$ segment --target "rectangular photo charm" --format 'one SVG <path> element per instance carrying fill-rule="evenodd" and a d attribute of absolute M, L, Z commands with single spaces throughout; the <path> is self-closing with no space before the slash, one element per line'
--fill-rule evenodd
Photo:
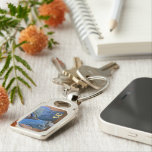
<path fill-rule="evenodd" d="M 59 129 L 65 125 L 77 116 L 78 108 L 77 104 L 70 102 L 65 101 L 60 99 L 61 100 L 53 100 L 53 104 L 49 103 L 45 103 L 41 104 L 22 117 L 16 121 L 11 124 L 11 128 L 16 131 L 22 134 L 36 138 L 41 139 L 45 139 L 47 138 Z"/>
<path fill-rule="evenodd" d="M 60 109 L 55 108 L 50 106 L 42 106 L 40 107 L 29 115 L 23 119 L 18 122 L 18 125 L 21 127 L 25 128 L 39 132 L 45 131 L 52 127 L 54 125 L 62 119 L 67 115 L 67 111 Z"/>

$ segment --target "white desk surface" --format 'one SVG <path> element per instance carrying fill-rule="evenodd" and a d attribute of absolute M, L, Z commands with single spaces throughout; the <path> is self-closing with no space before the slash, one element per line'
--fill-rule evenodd
<path fill-rule="evenodd" d="M 51 51 L 45 50 L 41 55 L 33 56 L 29 56 L 21 52 L 17 52 L 23 57 L 32 65 L 34 72 L 30 74 L 36 82 L 37 87 L 33 87 L 32 91 L 25 88 L 23 89 L 25 102 L 25 106 L 21 105 L 20 101 L 17 99 L 14 105 L 10 105 L 8 112 L 4 115 L 0 117 L 0 151 L 68 151 L 84 151 L 88 152 L 105 151 L 139 151 L 143 152 L 152 151 L 152 147 L 147 145 L 124 139 L 112 136 L 104 133 L 100 131 L 99 122 L 98 118 L 100 113 L 133 79 L 140 77 L 152 77 L 152 59 L 135 59 L 131 58 L 126 60 L 114 60 L 120 65 L 120 69 L 116 72 L 114 74 L 111 80 L 111 84 L 107 90 L 103 94 L 96 97 L 87 101 L 81 105 L 79 113 L 78 118 L 73 121 L 60 130 L 52 136 L 46 141 L 42 141 L 25 136 L 12 131 L 9 127 L 9 124 L 27 112 L 28 110 L 42 102 L 47 101 L 52 98 L 61 97 L 62 99 L 61 87 L 58 86 L 52 83 L 52 78 L 57 77 L 57 72 L 51 62 L 51 57 L 56 56 L 62 59 L 67 64 L 69 68 L 72 66 L 73 59 L 72 58 L 76 56 L 80 57 L 83 60 L 84 64 L 92 66 L 99 67 L 109 62 L 110 61 L 96 61 L 90 56 L 84 52 L 81 46 L 78 38 L 75 31 L 70 22 L 69 17 L 64 24 L 57 29 L 54 36 L 56 40 L 61 44 Z"/>

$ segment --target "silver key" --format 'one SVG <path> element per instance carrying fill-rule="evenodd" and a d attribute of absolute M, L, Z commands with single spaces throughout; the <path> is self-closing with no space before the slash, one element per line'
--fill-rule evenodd
<path fill-rule="evenodd" d="M 51 60 L 54 65 L 59 73 L 57 78 L 55 78 L 53 79 L 53 83 L 60 85 L 63 85 L 64 83 L 68 84 L 72 83 L 70 79 L 66 76 L 65 77 L 62 73 L 64 69 L 65 71 L 66 67 L 65 64 L 58 58 L 52 58 L 52 60 Z"/>
<path fill-rule="evenodd" d="M 57 78 L 53 78 L 53 81 L 52 82 L 58 85 L 62 85 L 65 84 L 70 85 L 72 82 L 69 78 L 63 75 L 59 74 Z"/>
<path fill-rule="evenodd" d="M 64 63 L 58 58 L 52 58 L 52 60 L 51 60 L 54 65 L 60 74 L 61 72 L 62 74 L 62 71 L 66 69 L 66 67 Z"/>
<path fill-rule="evenodd" d="M 79 69 L 82 65 L 82 61 L 77 57 L 74 58 L 74 63 L 75 63 L 73 68 L 69 70 L 63 70 L 63 72 L 62 72 L 65 76 L 69 77 L 69 79 L 73 80 L 78 86 L 82 88 L 82 89 L 87 87 L 87 84 L 81 80 L 78 76 L 76 72 L 78 68 Z"/>
<path fill-rule="evenodd" d="M 72 91 L 77 92 L 81 91 L 80 90 L 78 86 L 74 83 L 69 85 L 69 84 L 64 83 L 63 85 L 65 94 L 67 95 L 68 93 Z"/>
<path fill-rule="evenodd" d="M 95 89 L 99 89 L 103 87 L 106 83 L 104 79 L 104 77 L 110 77 L 115 70 L 118 69 L 119 69 L 119 65 L 117 63 L 113 62 L 110 63 L 100 68 L 96 68 L 88 66 L 81 66 L 77 71 L 78 76 L 85 82 L 90 86 Z M 91 82 L 91 77 L 95 77 L 94 76 L 98 77 L 99 75 L 100 79 L 100 80 L 96 79 L 97 80 L 92 80 Z M 103 76 L 103 81 L 102 79 L 101 81 L 101 76 Z"/>
<path fill-rule="evenodd" d="M 59 72 L 58 77 L 53 79 L 53 83 L 60 85 L 62 85 L 64 89 L 64 93 L 67 94 L 72 91 L 77 92 L 79 92 L 79 86 L 75 83 L 73 79 L 67 75 L 62 74 L 65 69 L 66 71 L 66 67 L 65 65 L 60 59 L 56 58 L 52 58 L 52 62 L 55 66 L 58 71 Z M 75 57 L 74 59 L 75 63 L 75 66 L 73 67 L 78 68 L 82 65 L 82 61 L 79 58 Z"/>

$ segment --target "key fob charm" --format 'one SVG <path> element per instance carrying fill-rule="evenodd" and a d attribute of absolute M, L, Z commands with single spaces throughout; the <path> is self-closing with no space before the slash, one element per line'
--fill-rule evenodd
<path fill-rule="evenodd" d="M 78 106 L 76 103 L 70 102 L 64 99 L 52 99 L 50 102 L 46 103 L 42 103 L 30 111 L 19 119 L 11 124 L 11 127 L 13 130 L 25 135 L 35 138 L 43 140 L 46 139 L 58 130 L 76 117 L 78 112 Z"/>

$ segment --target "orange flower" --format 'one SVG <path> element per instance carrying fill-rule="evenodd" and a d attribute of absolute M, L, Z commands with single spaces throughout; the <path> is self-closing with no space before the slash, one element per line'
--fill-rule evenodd
<path fill-rule="evenodd" d="M 63 11 L 64 12 L 69 12 L 69 11 L 66 5 L 63 0 L 54 0 L 54 1 L 49 4 L 48 4 L 50 8 L 54 9 L 58 9 Z"/>
<path fill-rule="evenodd" d="M 2 87 L 0 85 L 0 115 L 5 114 L 3 113 L 7 112 L 9 104 L 9 100 L 6 90 Z"/>
<path fill-rule="evenodd" d="M 26 41 L 28 42 L 21 45 L 22 49 L 27 53 L 32 55 L 36 54 L 40 52 L 47 46 L 48 42 L 48 37 L 44 34 L 43 30 L 38 29 L 35 25 L 31 25 L 25 29 L 21 31 L 19 39 L 19 43 L 24 42 L 22 41 Z"/>
<path fill-rule="evenodd" d="M 64 15 L 65 12 L 69 12 L 68 11 L 66 4 L 61 0 L 55 0 L 49 4 L 43 4 L 43 5 L 39 7 L 39 11 L 40 15 L 45 16 L 49 16 L 51 17 L 47 20 L 45 20 L 45 22 L 46 24 L 51 26 L 56 27 L 60 24 L 63 24 L 61 23 L 65 20 Z"/>

